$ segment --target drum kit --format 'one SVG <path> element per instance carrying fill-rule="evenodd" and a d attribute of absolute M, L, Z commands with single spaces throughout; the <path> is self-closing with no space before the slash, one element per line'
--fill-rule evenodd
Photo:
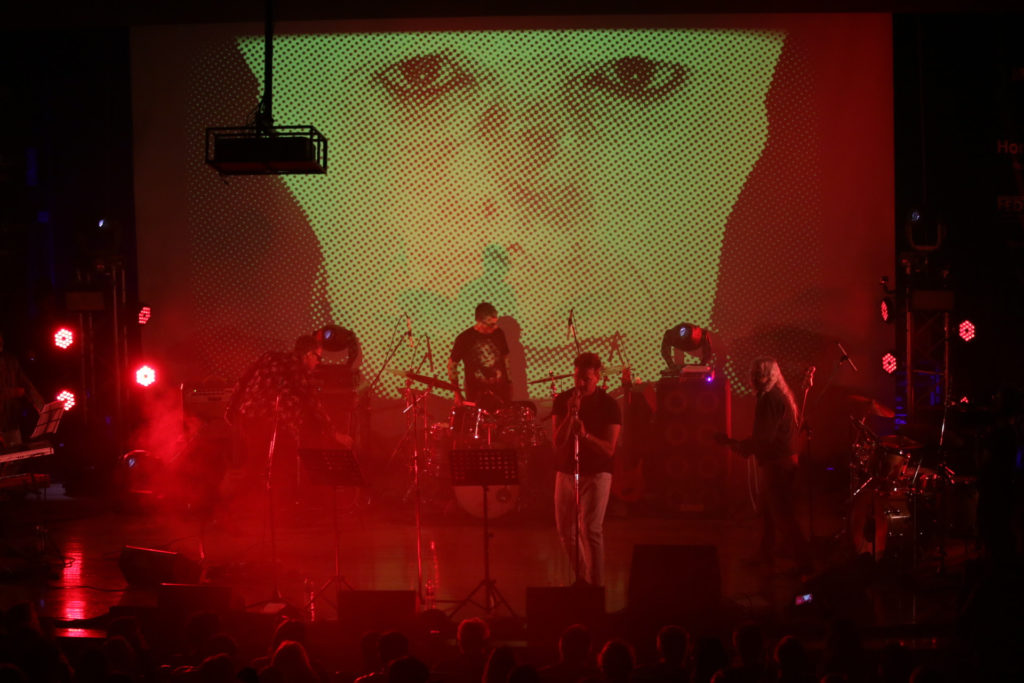
<path fill-rule="evenodd" d="M 852 455 L 850 462 L 850 495 L 847 512 L 848 530 L 855 552 L 872 554 L 875 560 L 913 568 L 928 552 L 937 551 L 940 562 L 945 554 L 945 540 L 964 528 L 960 503 L 965 496 L 970 496 L 973 489 L 973 479 L 958 476 L 942 459 L 916 440 L 901 434 L 879 436 L 867 426 L 867 416 L 894 418 L 893 410 L 869 398 L 853 395 L 853 402 L 861 407 L 859 417 L 850 417 L 853 428 Z"/>
<path fill-rule="evenodd" d="M 483 516 L 484 499 L 482 489 L 476 486 L 452 486 L 449 468 L 449 457 L 452 449 L 517 449 L 521 475 L 525 481 L 531 449 L 545 443 L 545 435 L 537 419 L 537 409 L 531 401 L 515 401 L 495 410 L 486 410 L 474 403 L 466 402 L 452 406 L 446 421 L 434 421 L 424 418 L 425 438 L 419 460 L 419 473 L 421 488 L 427 502 L 443 506 L 453 499 L 466 513 L 478 518 Z M 518 510 L 522 505 L 518 485 L 491 486 L 486 493 L 489 518 L 494 519 Z M 410 387 L 415 381 L 431 389 L 457 391 L 457 386 L 441 379 L 408 371 L 395 371 L 408 380 Z"/>

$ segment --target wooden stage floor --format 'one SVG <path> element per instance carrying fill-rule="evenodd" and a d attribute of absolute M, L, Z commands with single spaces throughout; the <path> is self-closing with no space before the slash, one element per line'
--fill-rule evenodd
<path fill-rule="evenodd" d="M 250 505 L 219 510 L 206 524 L 177 504 L 146 501 L 114 506 L 108 497 L 66 497 L 60 485 L 53 485 L 42 500 L 34 498 L 3 502 L 3 553 L 0 579 L 0 608 L 28 599 L 37 602 L 43 615 L 66 627 L 84 626 L 116 605 L 154 605 L 153 591 L 129 588 L 117 562 L 125 545 L 178 552 L 201 563 L 205 580 L 230 586 L 247 606 L 270 599 L 274 593 L 273 557 L 276 551 L 278 589 L 285 603 L 305 608 L 309 587 L 320 587 L 335 575 L 335 548 L 330 496 L 321 494 L 292 510 L 278 512 L 273 541 L 260 495 Z M 749 507 L 736 509 L 728 519 L 706 519 L 647 514 L 613 503 L 606 521 L 606 610 L 615 613 L 629 607 L 629 579 L 634 546 L 644 544 L 713 546 L 718 556 L 723 601 L 737 618 L 752 618 L 764 623 L 785 624 L 816 614 L 794 608 L 794 596 L 815 591 L 866 596 L 861 619 L 878 628 L 944 631 L 953 623 L 956 593 L 962 587 L 964 562 L 973 552 L 970 542 L 947 542 L 943 564 L 934 550 L 909 570 L 869 564 L 870 577 L 849 572 L 851 553 L 834 543 L 818 543 L 818 576 L 805 585 L 783 560 L 772 570 L 746 565 L 759 537 L 758 522 Z M 416 590 L 419 582 L 417 567 L 417 532 L 412 503 L 399 497 L 373 500 L 354 490 L 342 490 L 338 500 L 339 574 L 356 590 Z M 489 568 L 497 587 L 517 616 L 526 617 L 527 587 L 565 586 L 571 582 L 570 565 L 560 546 L 547 504 L 535 500 L 531 509 L 512 511 L 493 521 Z M 423 586 L 433 588 L 436 608 L 448 609 L 471 592 L 484 576 L 483 523 L 455 500 L 425 500 L 421 522 Z M 335 620 L 333 586 L 316 601 L 316 620 Z M 815 523 L 818 535 L 835 533 L 843 523 L 837 516 L 821 514 Z M 468 604 L 457 617 L 481 615 L 480 606 Z M 664 571 L 679 572 L 685 582 L 687 569 L 666 567 Z"/>

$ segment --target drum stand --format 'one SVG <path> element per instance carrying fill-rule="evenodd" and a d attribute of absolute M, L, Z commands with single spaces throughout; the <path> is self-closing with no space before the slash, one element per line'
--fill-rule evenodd
<path fill-rule="evenodd" d="M 467 605 L 472 604 L 484 610 L 486 615 L 491 616 L 497 607 L 504 607 L 512 618 L 518 616 L 498 589 L 490 573 L 490 556 L 489 547 L 491 535 L 489 527 L 488 502 L 488 487 L 494 485 L 500 486 L 518 484 L 518 463 L 515 449 L 464 449 L 451 451 L 451 467 L 453 486 L 481 486 L 483 491 L 483 543 L 484 577 L 465 598 L 457 603 L 448 614 L 449 618 L 453 617 Z M 475 595 L 483 589 L 483 604 L 475 601 Z"/>

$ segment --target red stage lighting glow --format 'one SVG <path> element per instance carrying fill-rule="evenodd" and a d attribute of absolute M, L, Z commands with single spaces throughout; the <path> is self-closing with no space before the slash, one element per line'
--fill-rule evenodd
<path fill-rule="evenodd" d="M 959 337 L 966 342 L 971 341 L 975 336 L 976 331 L 975 326 L 970 320 L 963 320 L 959 326 Z"/>
<path fill-rule="evenodd" d="M 969 400 L 967 396 L 966 395 L 961 397 L 959 402 L 962 404 L 969 404 Z"/>
<path fill-rule="evenodd" d="M 147 387 L 153 384 L 156 380 L 156 374 L 154 369 L 148 365 L 142 365 L 137 369 L 135 374 L 136 382 L 140 385 Z"/>
<path fill-rule="evenodd" d="M 151 307 L 147 305 L 144 305 L 140 307 L 138 315 L 138 324 L 143 325 L 147 324 L 151 317 Z"/>
<path fill-rule="evenodd" d="M 896 371 L 898 363 L 894 353 L 889 352 L 884 354 L 881 360 L 883 370 L 888 374 L 892 374 Z"/>
<path fill-rule="evenodd" d="M 74 342 L 74 334 L 72 330 L 66 327 L 62 327 L 54 333 L 54 345 L 61 349 L 68 349 Z"/>
<path fill-rule="evenodd" d="M 61 391 L 56 395 L 55 400 L 60 401 L 64 403 L 64 410 L 67 411 L 71 410 L 76 404 L 76 395 L 71 391 L 66 389 Z"/>

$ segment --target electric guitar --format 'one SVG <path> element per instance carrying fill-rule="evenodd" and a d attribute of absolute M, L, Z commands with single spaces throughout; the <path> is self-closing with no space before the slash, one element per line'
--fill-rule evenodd
<path fill-rule="evenodd" d="M 804 418 L 809 391 L 813 384 L 816 367 L 812 365 L 805 370 L 804 376 L 801 384 L 802 398 L 799 415 L 795 416 L 798 429 L 794 453 L 804 453 L 809 436 L 804 426 Z M 733 451 L 747 458 L 749 453 L 740 448 L 742 441 L 731 437 L 723 433 L 715 433 L 712 438 L 719 445 L 728 447 Z"/>

